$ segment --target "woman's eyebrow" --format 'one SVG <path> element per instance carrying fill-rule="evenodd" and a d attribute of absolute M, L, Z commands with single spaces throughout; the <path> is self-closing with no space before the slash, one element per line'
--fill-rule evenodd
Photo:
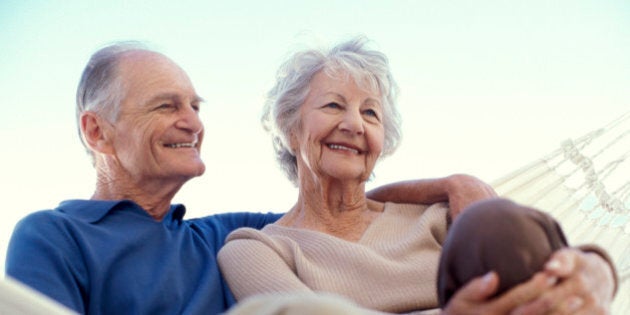
<path fill-rule="evenodd" d="M 346 100 L 344 96 L 336 92 L 326 92 L 328 93 L 324 93 L 323 96 L 332 96 L 334 98 L 339 99 L 344 102 L 346 102 Z"/>

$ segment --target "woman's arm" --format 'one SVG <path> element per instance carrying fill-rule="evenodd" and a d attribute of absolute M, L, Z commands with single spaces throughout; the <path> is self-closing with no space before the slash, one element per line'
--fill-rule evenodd
<path fill-rule="evenodd" d="M 410 180 L 398 182 L 381 186 L 369 191 L 367 195 L 368 198 L 383 202 L 388 201 L 400 203 L 406 203 L 427 204 L 439 202 L 448 201 L 451 209 L 451 217 L 454 218 L 467 206 L 473 202 L 498 196 L 491 186 L 475 177 L 463 174 L 455 174 L 443 178 Z"/>
<path fill-rule="evenodd" d="M 306 286 L 297 276 L 289 265 L 271 248 L 259 240 L 247 239 L 236 239 L 227 242 L 218 253 L 218 262 L 222 273 L 237 301 L 259 294 L 280 293 L 312 293 L 311 289 Z"/>

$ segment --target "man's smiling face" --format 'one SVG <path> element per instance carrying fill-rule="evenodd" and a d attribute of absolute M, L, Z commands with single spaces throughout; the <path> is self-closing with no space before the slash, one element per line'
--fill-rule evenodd
<path fill-rule="evenodd" d="M 120 165 L 130 176 L 133 181 L 140 182 L 147 180 L 186 180 L 204 173 L 205 166 L 200 156 L 200 149 L 203 138 L 204 128 L 198 114 L 201 99 L 196 93 L 190 80 L 184 71 L 172 61 L 161 54 L 145 51 L 131 52 L 122 58 L 118 67 L 118 74 L 124 91 L 119 114 L 113 127 L 114 137 L 114 153 Z"/>

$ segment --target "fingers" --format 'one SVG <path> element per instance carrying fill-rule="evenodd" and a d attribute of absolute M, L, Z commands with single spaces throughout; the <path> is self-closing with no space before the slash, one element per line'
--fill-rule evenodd
<path fill-rule="evenodd" d="M 560 304 L 556 311 L 560 313 L 561 314 L 570 314 L 574 313 L 578 311 L 584 306 L 585 306 L 585 301 L 580 297 L 576 296 L 572 296 L 562 303 L 560 303 Z"/>
<path fill-rule="evenodd" d="M 574 312 L 582 306 L 585 302 L 585 301 L 581 293 L 583 290 L 583 282 L 580 278 L 579 274 L 574 274 L 569 278 L 565 278 L 557 285 L 539 295 L 536 299 L 521 306 L 516 314 L 545 314 L 548 312 L 552 312 L 555 314 L 566 314 Z"/>
<path fill-rule="evenodd" d="M 544 270 L 551 275 L 553 275 L 560 278 L 564 278 L 568 277 L 575 272 L 579 266 L 580 262 L 580 256 L 581 252 L 575 249 L 568 248 L 562 249 L 555 252 L 544 266 Z"/>
<path fill-rule="evenodd" d="M 499 276 L 494 272 L 490 272 L 482 277 L 476 278 L 472 280 L 457 292 L 456 295 L 460 295 L 464 299 L 470 301 L 483 301 L 487 299 L 495 293 L 499 287 Z"/>
<path fill-rule="evenodd" d="M 584 309 L 585 302 L 580 298 L 575 296 L 560 302 L 556 305 L 550 305 L 546 304 L 543 308 L 542 305 L 538 303 L 529 305 L 525 307 L 519 308 L 519 312 L 516 314 L 547 314 L 554 315 L 575 314 L 580 311 Z"/>
<path fill-rule="evenodd" d="M 537 273 L 528 281 L 517 286 L 498 297 L 490 299 L 498 289 L 499 279 L 497 273 L 491 272 L 482 277 L 474 279 L 456 293 L 450 301 L 445 311 L 445 314 L 484 314 L 488 315 L 501 314 L 527 314 L 532 315 L 543 314 L 552 309 L 550 305 L 531 304 L 532 301 L 536 301 L 539 296 L 550 289 L 557 282 L 557 278 L 550 276 L 543 272 Z"/>
<path fill-rule="evenodd" d="M 485 302 L 498 290 L 499 280 L 498 276 L 495 272 L 491 272 L 481 277 L 479 277 L 472 280 L 459 290 L 450 300 L 444 311 L 444 314 L 456 314 L 460 315 L 469 314 L 491 314 L 484 309 L 489 302 Z"/>
<path fill-rule="evenodd" d="M 557 278 L 548 275 L 542 272 L 538 272 L 529 280 L 511 289 L 494 302 L 499 309 L 503 309 L 507 312 L 512 311 L 510 314 L 516 315 L 529 314 L 545 314 L 545 312 L 551 309 L 551 305 L 543 304 L 546 300 L 538 303 L 532 304 L 532 300 L 538 302 L 538 298 L 557 283 Z"/>
<path fill-rule="evenodd" d="M 586 253 L 573 249 L 563 249 L 554 253 L 543 269 L 545 273 L 560 278 L 559 284 L 546 291 L 533 301 L 519 308 L 519 314 L 540 314 L 547 312 L 554 314 L 578 314 L 582 312 L 586 314 L 605 314 L 611 303 L 610 294 L 612 280 L 606 279 L 606 273 L 608 266 L 597 254 Z"/>
<path fill-rule="evenodd" d="M 589 303 L 581 298 L 574 296 L 568 299 L 562 303 L 557 308 L 546 314 L 557 315 L 563 315 L 567 314 L 576 315 L 605 315 L 610 313 L 608 307 L 603 307 L 594 303 Z"/>

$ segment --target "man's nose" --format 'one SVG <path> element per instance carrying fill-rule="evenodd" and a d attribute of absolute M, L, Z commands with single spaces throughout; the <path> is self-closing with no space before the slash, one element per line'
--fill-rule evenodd
<path fill-rule="evenodd" d="M 200 133 L 203 129 L 203 124 L 199 116 L 199 111 L 192 106 L 186 106 L 181 109 L 181 114 L 180 118 L 177 122 L 176 126 L 179 128 L 186 129 L 195 134 Z"/>

